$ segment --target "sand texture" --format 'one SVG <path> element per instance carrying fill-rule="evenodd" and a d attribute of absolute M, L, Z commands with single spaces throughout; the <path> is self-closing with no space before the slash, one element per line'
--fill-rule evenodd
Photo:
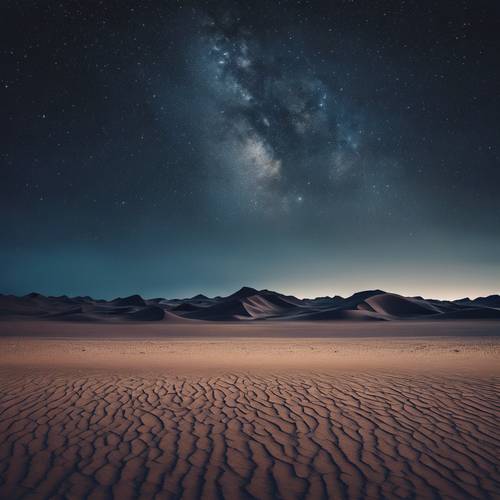
<path fill-rule="evenodd" d="M 183 377 L 39 374 L 13 375 L 3 377 L 0 468 L 3 480 L 0 490 L 1 498 L 110 498 L 224 498 L 409 498 L 415 495 L 422 498 L 493 498 L 500 488 L 498 457 L 500 439 L 497 416 L 499 380 L 424 376 L 418 377 L 382 374 L 334 375 L 249 375 L 227 374 L 219 376 Z"/>
<path fill-rule="evenodd" d="M 448 498 L 452 499 L 497 498 L 500 487 L 500 436 L 498 416 L 500 407 L 499 344 L 496 338 L 312 340 L 307 339 L 119 340 L 78 340 L 15 338 L 0 338 L 0 498 L 229 498 Z"/>

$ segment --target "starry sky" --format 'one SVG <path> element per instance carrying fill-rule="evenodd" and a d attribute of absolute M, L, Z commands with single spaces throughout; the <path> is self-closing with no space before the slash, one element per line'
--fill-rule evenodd
<path fill-rule="evenodd" d="M 500 63 L 500 3 L 481 0 L 387 0 L 239 2 L 139 1 L 3 1 L 1 9 L 1 66 L 0 293 L 86 294 L 106 298 L 133 293 L 167 297 L 226 294 L 244 285 L 277 290 L 302 297 L 352 293 L 361 289 L 379 288 L 405 294 L 441 298 L 483 295 L 500 291 Z"/>

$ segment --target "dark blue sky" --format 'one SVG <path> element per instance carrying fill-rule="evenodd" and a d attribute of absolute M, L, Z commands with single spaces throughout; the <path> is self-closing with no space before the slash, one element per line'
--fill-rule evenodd
<path fill-rule="evenodd" d="M 179 296 L 197 293 L 224 294 L 245 285 L 275 289 L 303 296 L 345 294 L 365 288 L 382 288 L 400 293 L 452 298 L 500 291 L 500 168 L 499 91 L 500 9 L 494 1 L 410 1 L 254 2 L 239 6 L 234 2 L 63 2 L 7 1 L 2 4 L 2 68 L 0 94 L 2 114 L 0 292 L 89 294 L 103 298 L 137 292 L 147 296 Z"/>

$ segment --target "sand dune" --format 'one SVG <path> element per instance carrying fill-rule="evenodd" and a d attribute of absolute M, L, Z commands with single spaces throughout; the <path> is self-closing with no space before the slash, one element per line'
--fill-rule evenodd
<path fill-rule="evenodd" d="M 171 321 L 178 319 L 204 321 L 254 321 L 258 320 L 287 321 L 330 321 L 345 320 L 354 321 L 383 320 L 387 321 L 402 320 L 437 319 L 441 320 L 464 319 L 478 320 L 483 319 L 500 319 L 500 297 L 496 295 L 471 300 L 467 298 L 454 301 L 443 301 L 418 297 L 405 297 L 380 290 L 361 291 L 346 298 L 337 296 L 312 299 L 300 299 L 269 290 L 257 290 L 247 286 L 228 296 L 210 298 L 200 294 L 191 298 L 177 299 L 144 299 L 138 295 L 114 299 L 110 301 L 96 300 L 89 297 L 47 297 L 34 293 L 21 297 L 0 294 L 0 319 L 33 318 L 48 320 L 88 322 Z"/>
<path fill-rule="evenodd" d="M 395 294 L 378 294 L 367 299 L 364 303 L 375 312 L 385 315 L 396 317 L 416 317 L 424 315 L 435 315 L 442 312 L 439 308 L 430 303 L 423 300 L 403 297 Z"/>
<path fill-rule="evenodd" d="M 140 296 L 138 294 L 123 298 L 120 297 L 110 301 L 110 303 L 119 306 L 145 306 L 146 304 L 143 298 Z"/>

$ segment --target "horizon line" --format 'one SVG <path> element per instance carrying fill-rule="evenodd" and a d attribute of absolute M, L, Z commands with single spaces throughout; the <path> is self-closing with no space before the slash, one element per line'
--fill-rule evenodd
<path fill-rule="evenodd" d="M 400 292 L 390 291 L 384 290 L 380 288 L 364 288 L 346 295 L 334 293 L 330 295 L 328 294 L 322 294 L 314 296 L 308 296 L 278 291 L 270 288 L 258 288 L 248 285 L 244 285 L 234 291 L 226 295 L 222 294 L 209 294 L 201 292 L 183 296 L 169 297 L 158 295 L 148 296 L 145 294 L 136 292 L 121 295 L 107 295 L 111 298 L 96 297 L 88 294 L 81 294 L 61 293 L 57 294 L 32 291 L 24 294 L 19 294 L 8 292 L 0 292 L 0 295 L 11 295 L 20 298 L 34 294 L 41 295 L 45 297 L 67 297 L 71 298 L 78 297 L 89 297 L 95 300 L 101 300 L 110 301 L 119 298 L 124 298 L 137 295 L 144 299 L 149 300 L 160 298 L 166 300 L 177 300 L 190 299 L 198 295 L 202 295 L 210 299 L 228 297 L 246 288 L 261 292 L 265 291 L 279 294 L 281 295 L 294 297 L 301 300 L 312 300 L 320 298 L 328 298 L 339 297 L 345 299 L 357 294 L 370 291 L 379 291 L 383 293 L 398 295 L 404 297 L 411 298 L 415 298 L 419 297 L 426 300 L 455 301 L 465 299 L 473 300 L 496 295 L 500 295 L 500 290 L 496 293 L 488 293 L 472 297 L 468 294 L 462 295 L 455 298 L 446 298 L 437 296 L 427 297 L 421 294 L 407 295 Z"/>

